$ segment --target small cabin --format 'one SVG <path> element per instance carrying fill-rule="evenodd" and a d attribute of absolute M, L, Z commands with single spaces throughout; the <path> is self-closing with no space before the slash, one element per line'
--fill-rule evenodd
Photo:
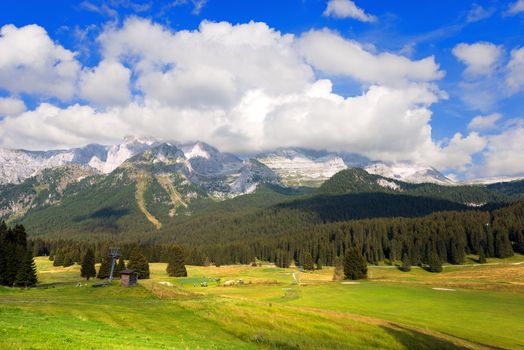
<path fill-rule="evenodd" d="M 127 286 L 125 287 L 133 286 L 137 286 L 138 276 L 137 272 L 133 269 L 126 269 L 122 271 L 120 271 L 120 276 L 121 286 Z"/>

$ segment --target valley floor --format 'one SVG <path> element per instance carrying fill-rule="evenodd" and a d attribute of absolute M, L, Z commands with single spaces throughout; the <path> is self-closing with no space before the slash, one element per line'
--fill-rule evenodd
<path fill-rule="evenodd" d="M 524 256 L 503 260 L 490 259 L 487 265 L 475 265 L 472 260 L 464 266 L 446 266 L 443 273 L 434 274 L 415 268 L 406 273 L 386 266 L 370 266 L 368 280 L 355 283 L 331 282 L 332 268 L 306 273 L 264 265 L 260 267 L 242 266 L 204 267 L 188 266 L 189 278 L 170 278 L 165 273 L 166 264 L 151 263 L 151 279 L 140 281 L 140 287 L 121 288 L 116 280 L 112 287 L 91 288 L 92 281 L 86 283 L 80 279 L 78 266 L 56 268 L 45 258 L 36 258 L 41 286 L 35 289 L 0 288 L 0 349 L 252 349 L 267 348 L 290 349 L 491 349 L 495 348 L 524 349 Z M 225 286 L 230 281 L 243 280 L 243 285 Z M 293 272 L 300 281 L 299 285 L 294 283 Z M 199 287 L 205 280 L 209 287 Z"/>

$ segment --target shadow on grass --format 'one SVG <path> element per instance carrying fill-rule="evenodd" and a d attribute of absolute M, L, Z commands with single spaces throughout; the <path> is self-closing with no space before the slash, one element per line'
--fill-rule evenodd
<path fill-rule="evenodd" d="M 409 329 L 382 327 L 382 328 L 408 349 L 427 350 L 445 350 L 468 349 L 468 348 L 455 344 L 447 340 L 422 333 Z"/>

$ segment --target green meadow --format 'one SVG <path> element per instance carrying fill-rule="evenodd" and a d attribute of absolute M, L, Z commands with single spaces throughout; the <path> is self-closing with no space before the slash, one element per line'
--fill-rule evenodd
<path fill-rule="evenodd" d="M 441 274 L 433 274 L 414 267 L 411 272 L 402 272 L 391 266 L 370 266 L 368 280 L 355 283 L 332 281 L 332 267 L 309 273 L 299 272 L 294 268 L 282 269 L 266 263 L 259 267 L 245 266 L 199 267 L 188 266 L 188 278 L 171 278 L 165 272 L 165 263 L 151 263 L 151 280 L 141 280 L 139 287 L 121 288 L 117 279 L 110 287 L 92 288 L 93 280 L 87 282 L 79 277 L 79 266 L 55 267 L 45 258 L 36 258 L 40 283 L 38 288 L 28 289 L 0 288 L 0 349 L 497 349 L 524 349 L 524 256 L 516 256 L 507 260 L 490 259 L 486 265 L 469 264 L 462 266 L 446 266 Z M 208 287 L 201 287 L 200 282 L 206 282 Z"/>

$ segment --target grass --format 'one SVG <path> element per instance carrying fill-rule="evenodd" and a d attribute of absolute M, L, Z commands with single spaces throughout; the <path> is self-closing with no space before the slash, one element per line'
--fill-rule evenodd
<path fill-rule="evenodd" d="M 260 348 L 291 349 L 469 349 L 495 348 L 522 349 L 524 329 L 524 263 L 524 257 L 517 256 L 509 260 L 491 260 L 492 265 L 447 266 L 442 274 L 432 274 L 420 269 L 405 273 L 383 266 L 369 268 L 370 279 L 356 285 L 330 281 L 333 271 L 329 268 L 311 273 L 298 273 L 294 268 L 281 269 L 267 264 L 261 267 L 241 266 L 205 267 L 188 266 L 189 278 L 176 278 L 167 277 L 163 263 L 151 264 L 151 280 L 140 281 L 140 286 L 133 288 L 120 287 L 117 280 L 112 287 L 90 288 L 91 281 L 79 288 L 79 267 L 55 267 L 44 258 L 36 258 L 41 288 L 27 289 L 0 288 L 0 349 L 256 349 Z M 244 285 L 224 286 L 225 280 L 244 280 Z M 292 272 L 299 274 L 302 284 L 293 283 Z M 435 287 L 446 287 L 456 291 L 437 291 Z M 174 286 L 162 285 L 157 282 L 171 282 Z M 209 287 L 199 287 L 204 280 Z"/>

